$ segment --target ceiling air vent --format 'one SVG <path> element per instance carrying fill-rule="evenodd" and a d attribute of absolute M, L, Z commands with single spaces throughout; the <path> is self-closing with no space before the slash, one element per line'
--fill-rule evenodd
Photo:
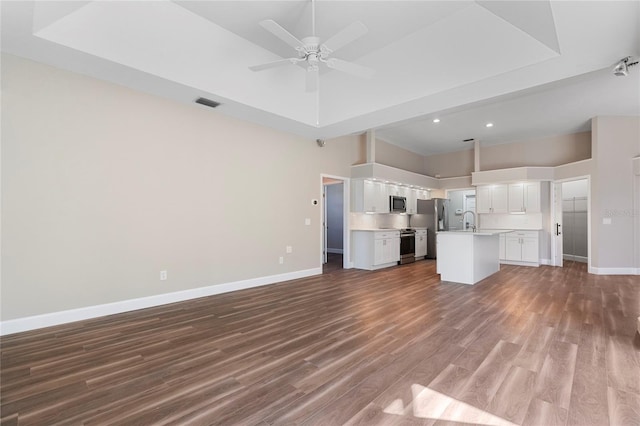
<path fill-rule="evenodd" d="M 468 139 L 464 139 L 463 142 L 472 142 L 476 140 L 474 138 L 470 138 Z"/>
<path fill-rule="evenodd" d="M 212 100 L 200 97 L 195 102 L 199 104 L 204 105 L 209 107 L 214 108 L 218 107 L 220 104 L 219 102 L 216 102 Z"/>

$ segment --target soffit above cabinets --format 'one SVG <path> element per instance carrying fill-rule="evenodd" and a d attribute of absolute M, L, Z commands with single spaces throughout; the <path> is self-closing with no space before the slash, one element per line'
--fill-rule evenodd
<path fill-rule="evenodd" d="M 507 114 L 515 110 L 524 118 L 547 113 L 539 106 L 566 99 L 567 93 L 550 91 L 609 67 L 621 57 L 639 53 L 638 2 L 546 1 L 316 1 L 316 34 L 323 40 L 355 21 L 363 21 L 369 33 L 337 52 L 335 56 L 376 70 L 374 78 L 363 79 L 332 70 L 321 72 L 319 91 L 310 94 L 304 91 L 305 68 L 293 65 L 261 72 L 251 72 L 249 66 L 291 56 L 291 48 L 263 29 L 258 22 L 272 18 L 299 39 L 311 34 L 311 1 L 167 1 L 2 2 L 2 51 L 188 103 L 201 96 L 223 103 L 216 111 L 312 138 L 328 138 L 379 128 L 379 137 L 422 154 L 462 149 L 455 141 L 473 130 L 476 107 L 500 123 L 494 129 L 498 143 L 522 130 L 528 136 L 546 127 L 537 121 L 531 127 Z M 591 109 L 547 125 L 557 131 L 583 128 L 590 118 Z M 450 115 L 450 129 L 435 131 L 420 123 L 437 115 Z M 543 99 L 516 104 L 521 95 L 535 96 L 540 90 L 550 96 Z M 466 135 L 494 143 L 489 135 Z M 607 90 L 600 104 L 615 109 L 606 99 Z M 513 103 L 506 109 L 494 108 L 498 103 Z M 582 100 L 572 110 L 591 102 Z M 629 103 L 618 98 L 618 106 Z M 445 119 L 440 129 L 448 128 Z"/>

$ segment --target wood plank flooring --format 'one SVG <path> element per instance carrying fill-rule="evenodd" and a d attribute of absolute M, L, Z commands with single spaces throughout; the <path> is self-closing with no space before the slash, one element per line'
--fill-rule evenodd
<path fill-rule="evenodd" d="M 433 260 L 373 272 L 327 267 L 324 275 L 8 336 L 0 338 L 0 420 L 3 425 L 151 425 L 263 425 L 276 424 L 335 425 L 414 425 L 640 425 L 640 337 L 635 331 L 636 318 L 640 315 L 640 276 L 589 276 L 584 265 L 570 262 L 565 268 L 503 266 L 499 273 L 474 286 L 440 282 Z"/>

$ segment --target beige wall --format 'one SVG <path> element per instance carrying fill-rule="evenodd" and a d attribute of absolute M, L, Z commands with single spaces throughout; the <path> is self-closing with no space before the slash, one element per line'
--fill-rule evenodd
<path fill-rule="evenodd" d="M 555 166 L 585 160 L 591 158 L 591 131 L 523 142 L 486 146 L 480 146 L 480 170 L 484 171 L 527 166 Z M 424 164 L 425 174 L 432 176 L 439 175 L 443 178 L 450 177 L 471 175 L 474 170 L 474 150 L 469 150 L 440 154 L 424 157 Z"/>
<path fill-rule="evenodd" d="M 594 164 L 591 183 L 591 248 L 592 266 L 596 268 L 630 268 L 634 266 L 634 235 L 632 231 L 634 226 L 634 204 L 634 183 L 633 158 L 640 155 L 640 117 L 595 117 L 592 122 Z M 611 219 L 611 224 L 603 224 L 604 218 Z"/>
<path fill-rule="evenodd" d="M 426 174 L 434 177 L 438 175 L 442 178 L 465 176 L 470 176 L 474 169 L 474 149 L 441 154 L 424 157 L 424 166 Z"/>
<path fill-rule="evenodd" d="M 320 267 L 320 206 L 313 206 L 311 200 L 321 198 L 321 173 L 349 177 L 351 165 L 359 159 L 361 138 L 356 136 L 327 141 L 323 149 L 316 142 L 224 116 L 224 105 L 217 111 L 194 105 L 184 105 L 4 54 L 2 58 L 2 259 L 1 320 L 5 320 Z M 168 270 L 168 281 L 159 281 L 160 270 Z M 285 245 L 293 246 L 293 254 L 285 254 Z M 279 255 L 286 257 L 283 266 L 278 263 Z M 311 218 L 311 226 L 304 226 L 305 218 Z"/>
<path fill-rule="evenodd" d="M 375 148 L 375 162 L 381 164 L 421 174 L 425 174 L 423 161 L 423 156 L 378 139 L 377 138 Z"/>
<path fill-rule="evenodd" d="M 591 131 L 553 137 L 518 143 L 514 143 L 486 146 L 481 146 L 480 153 L 480 170 L 489 170 L 528 166 L 556 166 L 586 159 L 591 158 Z"/>

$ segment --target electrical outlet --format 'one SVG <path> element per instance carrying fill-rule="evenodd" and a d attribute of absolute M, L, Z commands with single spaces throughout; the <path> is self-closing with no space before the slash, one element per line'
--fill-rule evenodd
<path fill-rule="evenodd" d="M 161 271 L 160 272 L 160 280 L 162 281 L 167 280 L 168 274 L 167 276 L 167 271 L 165 270 Z"/>
<path fill-rule="evenodd" d="M 287 254 L 291 254 L 292 252 L 292 246 L 286 246 L 286 252 Z"/>
<path fill-rule="evenodd" d="M 279 258 L 279 264 L 283 264 L 284 262 L 284 258 L 285 257 L 281 256 Z"/>

